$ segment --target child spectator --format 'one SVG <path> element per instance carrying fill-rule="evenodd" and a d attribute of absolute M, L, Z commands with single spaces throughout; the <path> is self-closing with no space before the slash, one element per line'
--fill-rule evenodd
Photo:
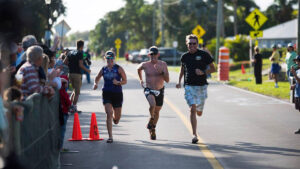
<path fill-rule="evenodd" d="M 68 150 L 63 148 L 63 143 L 66 130 L 67 121 L 69 116 L 68 112 L 71 105 L 71 100 L 70 102 L 69 96 L 66 91 L 66 89 L 68 86 L 68 78 L 64 76 L 61 79 L 62 85 L 60 91 L 59 89 L 60 95 L 60 103 L 61 109 L 63 116 L 63 121 L 61 125 L 61 141 L 60 148 L 63 150 L 61 151 L 66 151 Z"/>
<path fill-rule="evenodd" d="M 291 72 L 294 76 L 296 80 L 296 84 L 293 86 L 290 87 L 295 88 L 295 108 L 300 111 L 300 69 L 295 70 L 294 66 L 291 67 Z M 294 62 L 298 65 L 299 68 L 300 64 L 300 55 L 295 59 L 294 58 Z M 296 134 L 300 134 L 300 129 L 299 129 L 294 133 Z"/>
<path fill-rule="evenodd" d="M 16 87 L 9 87 L 11 88 L 7 88 L 4 92 L 3 97 L 4 102 L 6 102 L 8 104 L 15 101 L 17 102 L 21 102 L 23 98 L 23 96 L 21 90 Z M 17 121 L 23 121 L 24 114 L 23 113 L 24 108 L 23 107 L 19 105 L 15 105 L 11 106 L 7 105 L 8 108 L 11 108 L 12 112 L 13 114 L 14 112 Z"/>

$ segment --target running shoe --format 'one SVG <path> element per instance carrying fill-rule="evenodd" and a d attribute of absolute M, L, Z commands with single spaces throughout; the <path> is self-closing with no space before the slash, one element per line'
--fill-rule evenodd
<path fill-rule="evenodd" d="M 150 130 L 150 139 L 152 140 L 156 140 L 156 133 L 155 128 L 154 128 Z"/>
<path fill-rule="evenodd" d="M 198 139 L 196 135 L 192 140 L 193 145 L 194 144 L 197 144 L 198 143 Z"/>
<path fill-rule="evenodd" d="M 109 143 L 113 143 L 113 139 L 111 138 L 110 138 L 105 142 Z"/>
<path fill-rule="evenodd" d="M 300 129 L 297 129 L 299 130 L 294 133 L 296 134 L 300 134 Z"/>

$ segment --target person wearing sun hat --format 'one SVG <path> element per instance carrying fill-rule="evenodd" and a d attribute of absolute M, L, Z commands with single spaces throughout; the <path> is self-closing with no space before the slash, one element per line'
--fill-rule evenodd
<path fill-rule="evenodd" d="M 112 131 L 112 122 L 113 120 L 114 124 L 118 124 L 121 117 L 121 114 L 123 99 L 122 85 L 125 85 L 127 82 L 127 78 L 124 70 L 120 65 L 116 64 L 115 63 L 115 54 L 111 51 L 107 51 L 104 57 L 106 61 L 107 65 L 101 68 L 94 81 L 93 91 L 94 90 L 98 89 L 98 84 L 102 76 L 104 80 L 104 84 L 102 89 L 102 93 L 103 105 L 104 105 L 107 116 L 106 123 L 109 137 L 107 141 L 107 143 L 111 143 L 113 142 Z"/>

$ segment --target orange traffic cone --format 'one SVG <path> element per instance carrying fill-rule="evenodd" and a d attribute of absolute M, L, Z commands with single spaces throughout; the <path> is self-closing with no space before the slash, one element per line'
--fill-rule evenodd
<path fill-rule="evenodd" d="M 241 66 L 242 74 L 245 74 L 246 73 L 245 70 L 243 63 Z"/>
<path fill-rule="evenodd" d="M 89 138 L 86 139 L 92 141 L 102 140 L 104 139 L 100 138 L 98 128 L 96 117 L 96 115 L 93 111 L 91 118 L 90 131 Z"/>
<path fill-rule="evenodd" d="M 72 138 L 68 140 L 71 141 L 81 141 L 82 139 L 82 135 L 80 125 L 78 114 L 77 111 L 74 115 L 74 119 L 73 128 Z"/>

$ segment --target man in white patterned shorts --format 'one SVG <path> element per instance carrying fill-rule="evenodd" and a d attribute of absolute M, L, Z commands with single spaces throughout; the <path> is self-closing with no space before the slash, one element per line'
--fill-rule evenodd
<path fill-rule="evenodd" d="M 215 71 L 215 68 L 212 57 L 211 58 L 210 54 L 202 50 L 198 49 L 198 39 L 196 35 L 191 34 L 191 35 L 186 36 L 186 44 L 188 48 L 188 52 L 184 53 L 181 57 L 181 64 L 182 62 L 179 78 L 178 84 L 176 84 L 176 88 L 181 88 L 181 80 L 184 74 L 185 98 L 190 108 L 190 118 L 194 136 L 191 143 L 195 144 L 198 142 L 197 133 L 196 128 L 197 130 L 197 123 L 196 114 L 201 117 L 203 110 L 205 101 L 207 97 L 207 77 L 206 75 L 211 73 Z"/>

